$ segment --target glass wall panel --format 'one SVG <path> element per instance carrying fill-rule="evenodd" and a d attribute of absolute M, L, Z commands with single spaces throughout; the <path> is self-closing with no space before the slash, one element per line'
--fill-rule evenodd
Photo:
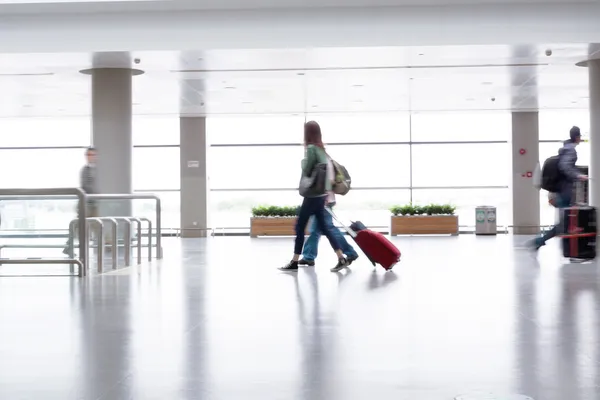
<path fill-rule="evenodd" d="M 70 187 L 78 187 L 80 171 L 85 162 L 84 149 L 22 149 L 16 150 L 0 149 L 0 168 L 3 172 L 0 176 L 0 188 L 47 188 Z"/>
<path fill-rule="evenodd" d="M 508 186 L 511 172 L 511 162 L 508 143 L 494 143 L 492 144 L 427 144 L 413 146 L 413 186 L 417 187 L 460 186 Z"/>
<path fill-rule="evenodd" d="M 352 186 L 357 188 L 376 187 L 410 187 L 410 145 L 380 144 L 367 145 L 330 145 L 327 150 L 331 157 L 346 167 L 352 179 Z"/>
<path fill-rule="evenodd" d="M 0 118 L 0 147 L 69 147 L 73 146 L 88 147 L 91 143 L 91 119 L 88 117 L 71 117 L 69 118 Z"/>
<path fill-rule="evenodd" d="M 420 112 L 412 114 L 412 141 L 417 142 L 448 141 L 452 142 L 471 141 L 507 141 L 511 138 L 512 124 L 512 117 L 510 112 L 471 112 L 467 113 L 459 112 Z"/>
<path fill-rule="evenodd" d="M 171 229 L 179 229 L 180 225 L 180 216 L 181 212 L 180 203 L 180 191 L 174 191 L 172 192 L 152 192 L 160 197 L 161 201 L 162 214 L 161 218 L 162 228 L 165 232 Z M 149 218 L 153 223 L 153 227 L 156 228 L 155 207 L 155 201 L 151 200 L 134 200 L 132 204 L 133 212 L 135 216 Z"/>
<path fill-rule="evenodd" d="M 511 212 L 511 195 L 509 189 L 413 189 L 413 200 L 415 204 L 444 203 L 450 203 L 457 206 L 457 214 L 459 217 L 459 222 L 460 226 L 475 227 L 475 208 L 482 205 L 493 206 L 497 207 L 497 220 L 499 225 L 508 225 L 512 219 Z"/>
<path fill-rule="evenodd" d="M 211 205 L 210 222 L 211 227 L 226 228 L 249 228 L 250 224 L 251 210 L 254 206 L 263 205 L 296 206 L 301 204 L 302 199 L 296 191 L 212 191 L 210 201 Z M 368 190 L 353 190 L 349 196 L 338 196 L 336 209 L 339 216 L 347 222 L 351 220 L 359 220 L 371 227 L 388 227 L 390 215 L 389 208 L 394 205 L 408 203 L 410 199 L 410 190 Z"/>
<path fill-rule="evenodd" d="M 210 170 L 211 189 L 228 189 L 297 188 L 301 172 L 300 166 L 304 153 L 303 146 L 259 146 L 257 147 L 214 147 L 210 149 L 211 155 Z M 330 145 L 328 149 L 329 154 L 347 168 L 352 178 L 353 187 L 387 187 L 410 186 L 410 158 L 408 145 Z"/>
<path fill-rule="evenodd" d="M 388 142 L 408 142 L 410 139 L 410 117 L 408 113 L 375 113 L 371 114 L 343 114 L 337 115 L 325 114 L 321 115 L 317 114 L 308 114 L 307 120 L 314 120 L 318 122 L 322 129 L 324 143 Z"/>
<path fill-rule="evenodd" d="M 301 204 L 302 200 L 297 191 L 293 190 L 285 191 L 212 191 L 210 195 L 210 226 L 217 228 L 250 228 L 251 211 L 253 207 L 261 205 L 296 206 Z"/>
<path fill-rule="evenodd" d="M 298 186 L 301 173 L 301 162 L 304 152 L 303 146 L 292 146 L 250 147 L 210 147 L 210 165 L 209 172 L 211 188 L 215 189 L 230 188 L 294 188 Z"/>
<path fill-rule="evenodd" d="M 245 144 L 278 143 L 301 144 L 303 141 L 303 132 L 304 116 L 296 115 L 282 115 L 278 116 L 233 116 L 219 117 L 219 116 L 207 118 L 206 126 L 209 137 L 209 143 L 214 144 Z"/>
<path fill-rule="evenodd" d="M 38 234 L 53 233 L 49 231 L 61 231 L 66 234 L 70 221 L 76 218 L 76 214 L 77 200 L 72 200 L 4 200 L 0 201 L 0 213 L 2 220 L 2 234 L 21 233 L 27 233 L 31 234 L 35 230 Z"/>
<path fill-rule="evenodd" d="M 180 145 L 180 134 L 179 115 L 155 116 L 147 116 L 139 115 L 132 118 L 133 146 L 148 145 Z"/>
<path fill-rule="evenodd" d="M 589 114 L 589 110 L 542 110 L 539 114 L 539 127 L 540 131 L 539 138 L 541 140 L 558 140 L 563 141 L 569 139 L 569 130 L 575 125 L 580 127 L 583 136 L 589 138 L 589 129 L 590 123 Z"/>
<path fill-rule="evenodd" d="M 179 147 L 144 147 L 133 149 L 133 189 L 139 191 L 172 190 L 176 190 L 180 189 L 180 151 Z"/>

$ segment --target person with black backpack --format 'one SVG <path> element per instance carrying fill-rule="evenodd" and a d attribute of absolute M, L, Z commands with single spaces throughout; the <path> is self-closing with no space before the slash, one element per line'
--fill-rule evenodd
<path fill-rule="evenodd" d="M 570 129 L 570 139 L 564 142 L 563 146 L 559 151 L 558 155 L 549 158 L 545 161 L 542 169 L 541 188 L 553 194 L 551 204 L 557 208 L 563 208 L 571 206 L 575 181 L 584 181 L 589 178 L 585 175 L 581 174 L 576 166 L 577 158 L 576 146 L 581 142 L 581 133 L 579 127 L 575 126 Z M 546 244 L 548 240 L 556 236 L 560 222 L 550 230 L 542 234 L 531 243 L 531 247 L 536 251 Z"/>

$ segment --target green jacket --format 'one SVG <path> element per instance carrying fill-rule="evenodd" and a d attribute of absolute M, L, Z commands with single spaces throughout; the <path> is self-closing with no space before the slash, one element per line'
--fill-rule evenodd
<path fill-rule="evenodd" d="M 310 176 L 314 167 L 318 164 L 327 164 L 329 161 L 328 157 L 325 151 L 321 148 L 317 146 L 311 145 L 307 145 L 305 152 L 305 156 L 301 164 L 302 168 L 302 172 L 304 176 Z M 328 179 L 326 179 L 326 191 L 332 191 L 332 182 Z"/>

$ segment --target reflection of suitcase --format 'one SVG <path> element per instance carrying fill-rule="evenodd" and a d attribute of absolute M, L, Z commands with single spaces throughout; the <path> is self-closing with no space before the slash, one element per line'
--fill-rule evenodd
<path fill-rule="evenodd" d="M 353 238 L 357 244 L 365 254 L 370 261 L 375 265 L 377 263 L 387 270 L 393 269 L 391 268 L 400 261 L 401 254 L 397 247 L 393 244 L 384 236 L 380 233 L 368 229 L 359 221 L 353 223 L 350 228 L 341 223 L 330 208 L 326 207 L 327 211 L 331 213 L 332 217 L 341 224 L 344 228 Z"/>
<path fill-rule="evenodd" d="M 597 228 L 596 223 L 597 215 L 595 207 L 583 206 L 577 206 L 560 209 L 560 221 L 563 252 L 564 257 L 570 258 L 590 260 L 596 258 L 596 246 Z"/>
<path fill-rule="evenodd" d="M 576 202 L 576 206 L 564 208 L 559 210 L 559 225 L 564 257 L 568 258 L 586 260 L 593 260 L 596 256 L 597 216 L 596 208 L 587 205 L 587 182 L 577 182 L 574 186 L 574 195 Z"/>

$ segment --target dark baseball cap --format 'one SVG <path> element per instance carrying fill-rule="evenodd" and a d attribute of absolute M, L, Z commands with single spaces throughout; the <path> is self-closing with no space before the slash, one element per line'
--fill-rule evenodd
<path fill-rule="evenodd" d="M 581 132 L 579 127 L 575 126 L 573 126 L 570 131 L 570 136 L 571 140 L 575 140 L 577 138 L 581 137 Z"/>

